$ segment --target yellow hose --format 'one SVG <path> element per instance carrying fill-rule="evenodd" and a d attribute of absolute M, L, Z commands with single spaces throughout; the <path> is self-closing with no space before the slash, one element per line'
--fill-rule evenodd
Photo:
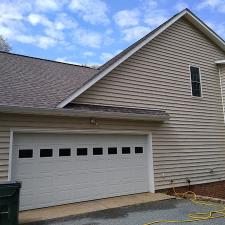
<path fill-rule="evenodd" d="M 209 220 L 219 218 L 225 218 L 225 206 L 217 204 L 209 203 L 204 201 L 200 201 L 195 193 L 191 191 L 189 191 L 182 193 L 177 193 L 174 187 L 173 188 L 173 189 L 175 196 L 182 198 L 186 198 L 190 200 L 193 204 L 199 205 L 212 206 L 217 208 L 218 209 L 214 211 L 211 211 L 200 213 L 199 212 L 195 213 L 188 214 L 188 219 L 184 220 L 162 220 L 154 221 L 143 224 L 144 225 L 148 225 L 164 223 L 188 223 L 192 222 Z M 219 210 L 218 208 L 219 206 L 220 208 Z"/>

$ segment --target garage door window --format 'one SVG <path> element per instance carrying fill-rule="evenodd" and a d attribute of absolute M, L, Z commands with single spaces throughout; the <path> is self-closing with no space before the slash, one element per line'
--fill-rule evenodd
<path fill-rule="evenodd" d="M 87 148 L 77 148 L 77 156 L 86 156 L 88 153 Z"/>
<path fill-rule="evenodd" d="M 130 154 L 130 147 L 122 147 L 122 154 Z"/>
<path fill-rule="evenodd" d="M 59 154 L 60 158 L 62 156 L 71 156 L 71 149 L 69 148 L 63 148 L 59 149 Z"/>
<path fill-rule="evenodd" d="M 33 156 L 33 150 L 31 149 L 20 149 L 19 152 L 19 158 L 32 158 Z"/>
<path fill-rule="evenodd" d="M 103 148 L 93 148 L 93 155 L 103 155 Z"/>
<path fill-rule="evenodd" d="M 135 154 L 139 154 L 143 153 L 143 147 L 135 147 Z"/>
<path fill-rule="evenodd" d="M 53 149 L 40 149 L 40 157 L 52 157 L 53 153 Z"/>
<path fill-rule="evenodd" d="M 108 153 L 109 155 L 113 154 L 117 154 L 117 148 L 115 147 L 109 147 L 108 149 Z"/>

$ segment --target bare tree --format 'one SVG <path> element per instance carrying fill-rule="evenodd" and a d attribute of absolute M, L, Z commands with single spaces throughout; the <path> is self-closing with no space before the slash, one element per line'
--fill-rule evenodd
<path fill-rule="evenodd" d="M 2 36 L 1 34 L 0 36 L 0 51 L 9 52 L 11 51 L 11 47 L 7 42 Z"/>

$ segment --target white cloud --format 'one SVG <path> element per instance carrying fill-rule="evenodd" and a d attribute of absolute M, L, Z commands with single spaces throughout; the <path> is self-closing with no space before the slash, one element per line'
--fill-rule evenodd
<path fill-rule="evenodd" d="M 145 14 L 145 17 L 144 22 L 153 28 L 160 25 L 167 20 L 168 16 L 165 14 L 167 14 L 164 10 L 156 9 L 157 10 L 152 10 L 148 13 Z"/>
<path fill-rule="evenodd" d="M 111 59 L 114 55 L 115 54 L 104 52 L 102 53 L 101 54 L 100 59 L 103 61 L 107 61 Z"/>
<path fill-rule="evenodd" d="M 18 34 L 20 35 L 16 35 L 14 39 L 15 40 L 22 43 L 31 44 L 35 45 L 43 49 L 46 49 L 55 46 L 57 42 L 55 39 L 47 36 L 35 35 L 28 35 Z"/>
<path fill-rule="evenodd" d="M 204 0 L 202 1 L 198 4 L 197 9 L 210 8 L 214 10 L 218 10 L 220 12 L 225 13 L 225 1 L 223 0 Z"/>
<path fill-rule="evenodd" d="M 102 40 L 102 35 L 99 33 L 82 29 L 77 29 L 74 33 L 75 37 L 74 38 L 77 43 L 83 46 L 95 48 L 99 48 L 101 46 Z"/>
<path fill-rule="evenodd" d="M 159 1 L 151 0 L 147 0 L 143 2 L 142 9 L 142 13 L 144 18 L 144 22 L 150 26 L 152 28 L 154 28 L 158 26 L 164 22 L 168 19 L 168 9 L 161 8 L 159 4 Z"/>
<path fill-rule="evenodd" d="M 118 54 L 123 50 L 119 49 L 117 50 L 113 53 L 105 52 L 101 53 L 100 58 L 103 62 L 105 62 L 109 60 L 115 56 L 116 55 Z"/>
<path fill-rule="evenodd" d="M 91 56 L 95 55 L 95 53 L 91 51 L 87 51 L 83 53 L 83 55 L 88 57 Z"/>
<path fill-rule="evenodd" d="M 174 9 L 175 7 L 175 10 L 179 12 L 180 11 L 184 10 L 185 8 L 189 8 L 189 5 L 185 2 L 178 2 L 177 4 L 176 2 Z"/>
<path fill-rule="evenodd" d="M 47 11 L 51 10 L 55 11 L 60 9 L 62 5 L 63 1 L 62 0 L 58 1 L 60 0 L 35 0 L 35 5 L 34 3 L 35 10 L 42 11 Z"/>
<path fill-rule="evenodd" d="M 30 13 L 32 14 L 29 14 L 27 18 L 29 22 L 33 25 L 35 25 L 42 24 L 40 25 L 51 27 L 53 25 L 52 22 L 50 22 L 48 18 L 43 15 L 38 14 L 34 13 Z"/>
<path fill-rule="evenodd" d="M 134 41 L 141 38 L 145 35 L 150 32 L 150 28 L 149 27 L 141 26 L 135 26 L 137 27 L 128 28 L 122 31 L 124 35 L 123 39 L 130 42 L 130 41 Z"/>
<path fill-rule="evenodd" d="M 134 10 L 123 10 L 118 12 L 114 15 L 114 19 L 115 23 L 121 27 L 124 27 L 137 25 L 139 24 L 139 20 L 140 12 L 136 9 Z"/>
<path fill-rule="evenodd" d="M 215 23 L 211 21 L 206 21 L 206 24 L 217 33 L 222 37 L 225 38 L 225 22 L 223 23 Z"/>
<path fill-rule="evenodd" d="M 50 47 L 52 47 L 56 45 L 56 40 L 50 37 L 46 36 L 41 36 L 37 38 L 37 45 L 41 48 L 46 49 Z"/>
<path fill-rule="evenodd" d="M 72 0 L 69 6 L 72 10 L 79 13 L 79 14 L 83 19 L 83 20 L 92 24 L 108 24 L 109 22 L 109 18 L 108 20 L 107 13 L 108 9 L 106 3 L 101 0 Z"/>

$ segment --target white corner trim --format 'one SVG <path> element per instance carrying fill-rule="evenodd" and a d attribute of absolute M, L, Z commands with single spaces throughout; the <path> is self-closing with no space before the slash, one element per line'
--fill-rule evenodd
<path fill-rule="evenodd" d="M 137 51 L 169 27 L 182 17 L 184 16 L 195 25 L 197 24 L 198 28 L 199 29 L 209 37 L 216 43 L 225 51 L 225 42 L 216 34 L 209 28 L 199 19 L 187 9 L 185 9 L 180 13 L 175 16 L 168 22 L 151 35 L 145 40 L 140 43 L 135 47 L 132 49 L 121 58 L 104 70 L 97 75 L 83 86 L 74 92 L 69 96 L 58 104 L 56 108 L 62 108 L 65 106 L 97 82 L 105 76 L 115 68 L 123 62 Z"/>
<path fill-rule="evenodd" d="M 14 134 L 12 130 L 10 130 L 10 136 L 9 151 L 9 156 L 8 171 L 8 181 L 11 181 L 12 179 L 12 160 L 13 146 L 13 134 Z"/>
<path fill-rule="evenodd" d="M 100 73 L 79 89 L 73 93 L 67 98 L 65 99 L 57 105 L 58 108 L 62 108 L 73 100 L 101 79 L 119 65 L 128 58 L 145 45 L 169 27 L 179 19 L 187 13 L 190 13 L 186 10 L 184 10 L 184 11 L 176 16 L 168 23 L 167 23 L 158 30 L 155 32 L 145 40 L 138 45 L 134 48 L 130 50 L 130 51 L 117 61 L 107 68 Z"/>
<path fill-rule="evenodd" d="M 147 153 L 148 160 L 147 158 L 148 162 L 147 163 L 148 167 L 148 171 L 149 187 L 149 192 L 154 193 L 155 193 L 155 189 L 154 172 L 154 163 L 153 156 L 152 139 L 152 133 L 150 132 L 147 137 L 147 143 L 148 155 Z"/>
<path fill-rule="evenodd" d="M 223 78 L 221 74 L 220 67 L 218 70 L 220 82 L 221 92 L 221 99 L 223 111 L 224 117 L 224 123 L 225 121 L 225 111 L 224 108 L 225 110 L 224 100 L 223 93 L 224 93 L 222 81 Z"/>
<path fill-rule="evenodd" d="M 225 64 L 225 59 L 223 60 L 217 60 L 216 59 L 215 64 Z"/>

